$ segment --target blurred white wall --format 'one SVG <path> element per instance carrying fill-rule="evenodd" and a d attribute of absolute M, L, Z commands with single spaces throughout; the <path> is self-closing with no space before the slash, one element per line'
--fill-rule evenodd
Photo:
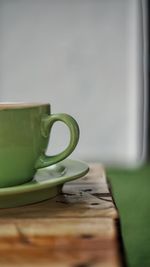
<path fill-rule="evenodd" d="M 52 103 L 52 113 L 65 112 L 75 117 L 79 123 L 81 131 L 80 142 L 72 157 L 76 158 L 102 161 L 106 163 L 111 162 L 121 163 L 128 162 L 135 162 L 141 158 L 141 138 L 143 129 L 138 117 L 143 118 L 143 107 L 141 103 L 143 96 L 143 18 L 142 1 L 134 0 L 20 0 L 0 0 L 0 7 L 0 97 L 1 101 L 44 101 Z M 58 152 L 68 143 L 68 131 L 58 123 L 54 128 L 48 153 Z"/>

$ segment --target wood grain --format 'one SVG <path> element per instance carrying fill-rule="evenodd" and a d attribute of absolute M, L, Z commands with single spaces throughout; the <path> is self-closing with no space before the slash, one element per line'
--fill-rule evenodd
<path fill-rule="evenodd" d="M 117 211 L 112 200 L 107 184 L 103 167 L 98 164 L 92 164 L 90 167 L 90 172 L 84 177 L 64 185 L 62 194 L 50 200 L 20 208 L 8 209 L 0 209 L 0 266 L 23 266 L 27 267 L 34 266 L 49 266 L 84 267 L 119 267 L 121 264 L 119 253 L 119 246 L 118 235 L 115 220 L 118 216 Z"/>

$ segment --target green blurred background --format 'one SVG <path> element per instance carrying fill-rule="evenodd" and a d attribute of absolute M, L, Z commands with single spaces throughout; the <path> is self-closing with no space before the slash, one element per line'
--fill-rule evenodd
<path fill-rule="evenodd" d="M 119 213 L 120 217 L 121 231 L 125 252 L 127 259 L 127 265 L 130 267 L 150 267 L 150 163 L 135 170 L 130 170 L 116 169 L 118 170 L 108 169 L 107 171 L 107 175 L 111 185 L 115 202 L 117 206 Z"/>

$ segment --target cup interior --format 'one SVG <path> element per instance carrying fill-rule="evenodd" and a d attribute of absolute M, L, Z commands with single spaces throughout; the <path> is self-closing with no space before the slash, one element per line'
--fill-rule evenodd
<path fill-rule="evenodd" d="M 26 108 L 35 107 L 49 105 L 49 103 L 45 103 L 33 102 L 0 102 L 0 110 L 7 109 L 13 109 Z"/>

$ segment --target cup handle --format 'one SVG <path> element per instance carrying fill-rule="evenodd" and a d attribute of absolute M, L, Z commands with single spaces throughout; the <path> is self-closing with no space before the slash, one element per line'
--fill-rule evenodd
<path fill-rule="evenodd" d="M 35 167 L 37 169 L 49 166 L 58 162 L 64 159 L 70 155 L 72 153 L 76 146 L 78 142 L 79 138 L 79 127 L 77 123 L 74 118 L 67 114 L 65 114 L 61 113 L 63 114 L 58 114 L 46 115 L 42 120 L 42 135 L 47 138 L 52 127 L 55 122 L 60 121 L 64 123 L 68 126 L 70 133 L 70 142 L 67 148 L 62 152 L 56 155 L 50 156 L 48 156 L 43 153 L 37 161 Z"/>

